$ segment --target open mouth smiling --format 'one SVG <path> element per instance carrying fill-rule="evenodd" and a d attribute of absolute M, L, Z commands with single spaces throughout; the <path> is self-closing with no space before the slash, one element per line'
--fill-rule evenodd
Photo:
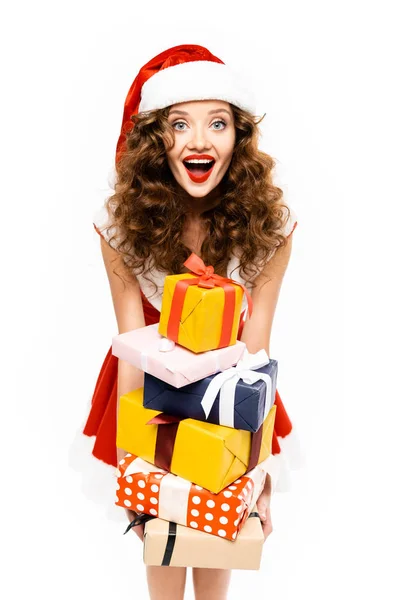
<path fill-rule="evenodd" d="M 191 155 L 184 158 L 183 163 L 187 173 L 191 180 L 196 183 L 202 183 L 208 179 L 213 169 L 215 163 L 215 159 L 211 156 L 207 155 Z"/>

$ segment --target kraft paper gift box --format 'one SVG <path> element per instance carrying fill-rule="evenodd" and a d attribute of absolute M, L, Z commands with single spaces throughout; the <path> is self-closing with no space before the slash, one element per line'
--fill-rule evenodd
<path fill-rule="evenodd" d="M 144 532 L 143 560 L 146 565 L 229 569 L 258 570 L 260 567 L 264 538 L 260 519 L 254 507 L 234 542 L 193 529 L 157 518 L 152 519 L 146 522 Z"/>
<path fill-rule="evenodd" d="M 171 340 L 197 353 L 224 347 L 235 344 L 237 337 L 244 290 L 248 300 L 250 314 L 252 305 L 251 299 L 245 287 L 231 279 L 222 277 L 214 273 L 213 267 L 205 265 L 198 255 L 192 254 L 183 264 L 196 274 L 187 273 L 165 277 L 159 328 L 159 333 Z"/>
<path fill-rule="evenodd" d="M 244 524 L 249 510 L 257 500 L 263 489 L 270 462 L 269 458 L 258 465 L 246 475 L 242 476 L 218 494 L 214 494 L 199 486 L 158 468 L 144 460 L 128 453 L 119 463 L 117 473 L 117 505 L 130 509 L 138 513 L 144 513 L 154 516 L 234 541 Z"/>
<path fill-rule="evenodd" d="M 243 354 L 246 345 L 242 342 L 238 341 L 232 346 L 214 350 L 198 355 L 176 344 L 172 351 L 161 351 L 163 339 L 158 332 L 158 323 L 117 335 L 112 338 L 112 354 L 177 388 L 187 385 L 205 377 L 227 369 L 236 364 Z"/>
<path fill-rule="evenodd" d="M 271 452 L 276 406 L 272 407 L 263 425 L 256 434 L 192 419 L 181 420 L 143 407 L 143 387 L 120 397 L 117 425 L 117 447 L 137 456 L 167 471 L 171 472 L 212 492 L 217 493 L 267 458 Z"/>
<path fill-rule="evenodd" d="M 270 360 L 264 349 L 252 355 L 245 350 L 244 355 L 237 365 L 216 375 L 209 376 L 195 383 L 177 389 L 155 377 L 146 374 L 144 384 L 144 407 L 162 411 L 168 414 L 180 416 L 250 431 L 256 432 L 264 421 L 275 399 L 278 364 L 276 360 Z"/>

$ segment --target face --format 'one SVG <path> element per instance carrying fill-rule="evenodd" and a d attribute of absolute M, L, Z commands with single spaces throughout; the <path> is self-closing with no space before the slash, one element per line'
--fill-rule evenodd
<path fill-rule="evenodd" d="M 210 193 L 221 181 L 229 166 L 233 153 L 235 138 L 234 116 L 229 103 L 217 100 L 195 101 L 176 104 L 171 107 L 168 117 L 169 122 L 174 130 L 174 138 L 175 142 L 173 148 L 167 152 L 167 158 L 170 169 L 179 185 L 191 196 L 201 198 Z"/>

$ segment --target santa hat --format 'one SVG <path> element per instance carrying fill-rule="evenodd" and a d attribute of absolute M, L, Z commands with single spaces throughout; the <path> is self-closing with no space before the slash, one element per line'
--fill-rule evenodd
<path fill-rule="evenodd" d="M 125 101 L 121 130 L 117 145 L 116 161 L 125 149 L 126 134 L 132 129 L 133 124 L 130 118 L 133 114 L 164 108 L 176 103 L 197 100 L 222 100 L 230 103 L 251 113 L 255 114 L 255 103 L 252 93 L 242 84 L 238 75 L 204 47 L 197 45 L 181 45 L 170 48 L 153 58 L 141 68 L 130 88 Z"/>

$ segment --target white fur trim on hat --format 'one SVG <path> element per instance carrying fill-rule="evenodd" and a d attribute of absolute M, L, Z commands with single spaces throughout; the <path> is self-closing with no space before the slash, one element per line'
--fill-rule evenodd
<path fill-rule="evenodd" d="M 255 100 L 253 94 L 247 90 L 240 76 L 224 64 L 208 61 L 191 61 L 162 69 L 153 75 L 143 84 L 139 108 L 139 112 L 144 112 L 156 109 L 160 109 L 177 103 L 198 100 L 222 100 L 228 102 L 253 114 L 255 113 Z"/>

